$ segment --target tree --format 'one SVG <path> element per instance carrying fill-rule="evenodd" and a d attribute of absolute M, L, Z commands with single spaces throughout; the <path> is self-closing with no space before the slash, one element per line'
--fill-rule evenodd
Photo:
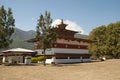
<path fill-rule="evenodd" d="M 120 22 L 115 22 L 117 23 L 112 23 L 106 26 L 100 26 L 95 29 L 92 30 L 89 36 L 90 41 L 91 40 L 94 40 L 95 42 L 96 43 L 92 43 L 89 47 L 90 52 L 94 55 L 100 57 L 101 55 L 101 57 L 105 55 L 106 56 L 112 58 L 120 58 Z"/>
<path fill-rule="evenodd" d="M 107 43 L 109 54 L 110 55 L 115 58 L 120 58 L 120 22 L 115 22 L 117 23 L 112 23 L 108 25 L 107 30 L 107 35 L 108 33 L 107 38 Z"/>
<path fill-rule="evenodd" d="M 103 25 L 103 26 L 98 27 L 91 32 L 89 36 L 89 39 L 95 41 L 95 42 L 90 45 L 89 48 L 91 53 L 93 53 L 93 55 L 101 58 L 102 57 L 106 54 L 106 39 L 105 41 L 106 37 L 106 31 L 105 33 L 106 29 L 106 26 Z"/>
<path fill-rule="evenodd" d="M 51 32 L 51 27 L 52 29 L 51 25 L 52 21 L 51 17 L 50 12 L 47 12 L 46 10 L 45 15 L 41 14 L 38 20 L 38 23 L 36 29 L 36 35 L 37 33 L 36 38 L 37 38 L 40 45 L 42 46 L 43 50 L 44 59 L 43 64 L 46 65 L 45 60 L 46 60 L 45 56 L 45 52 L 47 48 L 51 48 L 51 46 L 54 42 L 55 44 L 56 38 L 56 33 L 55 32 Z"/>
<path fill-rule="evenodd" d="M 14 32 L 14 28 L 15 24 L 14 26 L 15 20 L 13 17 L 11 8 L 8 8 L 8 11 L 5 10 L 3 5 L 2 7 L 1 5 L 0 10 L 0 48 L 4 48 L 9 47 L 9 44 L 12 43 L 13 39 L 12 41 L 11 36 Z"/>

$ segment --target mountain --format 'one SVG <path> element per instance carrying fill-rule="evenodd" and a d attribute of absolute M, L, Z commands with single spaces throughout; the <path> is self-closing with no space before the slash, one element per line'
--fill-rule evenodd
<path fill-rule="evenodd" d="M 88 35 L 80 34 L 75 34 L 74 37 L 77 38 L 88 39 Z"/>
<path fill-rule="evenodd" d="M 35 37 L 35 31 L 32 30 L 28 31 L 24 31 L 20 29 L 16 28 L 15 27 L 15 31 L 11 37 L 13 40 L 12 45 L 11 43 L 10 48 L 16 48 L 20 47 L 21 48 L 34 49 L 34 45 L 35 44 L 26 42 L 24 41 Z"/>

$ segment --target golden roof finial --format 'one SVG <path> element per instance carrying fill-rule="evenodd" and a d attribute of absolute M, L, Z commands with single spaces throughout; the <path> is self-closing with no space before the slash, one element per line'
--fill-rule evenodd
<path fill-rule="evenodd" d="M 63 19 L 61 19 L 61 24 L 63 24 Z"/>

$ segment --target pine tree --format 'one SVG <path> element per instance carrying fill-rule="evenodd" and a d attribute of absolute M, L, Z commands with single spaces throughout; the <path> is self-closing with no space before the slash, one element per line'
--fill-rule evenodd
<path fill-rule="evenodd" d="M 13 17 L 11 8 L 8 8 L 8 11 L 4 9 L 4 6 L 1 6 L 0 9 L 0 48 L 5 48 L 9 47 L 9 44 L 12 43 L 13 39 L 12 41 L 11 36 L 14 32 L 14 25 L 15 27 L 14 22 L 15 24 L 15 19 Z"/>
<path fill-rule="evenodd" d="M 51 47 L 51 46 L 56 40 L 56 33 L 55 32 L 51 32 L 51 27 L 52 29 L 51 25 L 52 21 L 50 13 L 46 11 L 45 14 L 46 15 L 41 14 L 38 20 L 38 23 L 36 29 L 36 35 L 37 33 L 36 38 L 37 38 L 40 45 L 42 46 L 43 50 L 44 59 L 43 64 L 46 65 L 45 60 L 46 60 L 45 53 L 46 49 Z"/>

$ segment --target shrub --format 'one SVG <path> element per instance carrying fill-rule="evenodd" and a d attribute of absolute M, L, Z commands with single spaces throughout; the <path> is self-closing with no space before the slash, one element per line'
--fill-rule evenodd
<path fill-rule="evenodd" d="M 39 61 L 43 61 L 44 57 L 43 56 L 40 56 L 36 57 L 32 57 L 32 63 L 37 63 Z"/>

